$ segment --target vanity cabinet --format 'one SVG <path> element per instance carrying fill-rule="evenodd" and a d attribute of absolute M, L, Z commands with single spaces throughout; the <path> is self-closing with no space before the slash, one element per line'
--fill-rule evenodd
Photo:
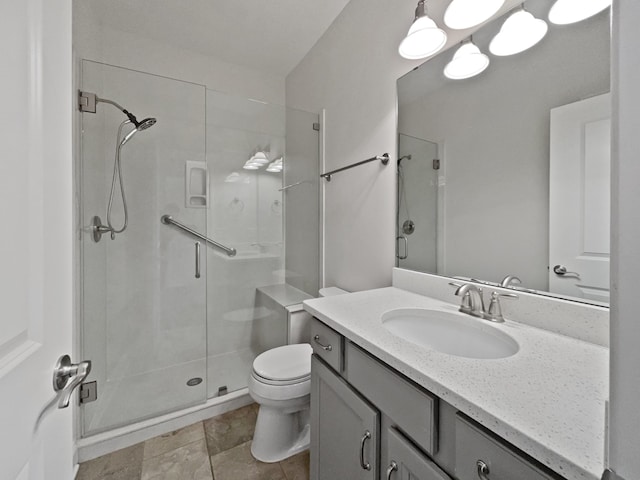
<path fill-rule="evenodd" d="M 393 427 L 389 429 L 387 437 L 387 452 L 389 460 L 384 471 L 384 480 L 451 480 L 449 476 L 432 461 L 405 438 L 405 437 Z"/>
<path fill-rule="evenodd" d="M 556 480 L 561 477 L 546 472 L 534 465 L 534 460 L 528 457 L 496 439 L 488 433 L 478 427 L 464 416 L 458 414 L 455 421 L 456 437 L 456 474 L 459 480 L 512 480 L 516 479 L 537 480 Z"/>
<path fill-rule="evenodd" d="M 311 480 L 374 480 L 378 478 L 380 415 L 379 411 L 357 393 L 342 379 L 314 355 L 312 359 L 311 398 Z"/>
<path fill-rule="evenodd" d="M 314 350 L 311 375 L 311 480 L 564 480 L 560 476 L 464 415 L 453 407 L 382 362 L 315 318 L 312 327 L 312 343 Z"/>

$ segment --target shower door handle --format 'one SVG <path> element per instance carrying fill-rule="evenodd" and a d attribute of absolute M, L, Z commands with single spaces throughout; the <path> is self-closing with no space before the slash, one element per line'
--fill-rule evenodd
<path fill-rule="evenodd" d="M 403 260 L 407 258 L 408 256 L 408 240 L 406 236 L 402 235 L 396 238 L 396 256 L 399 260 Z M 404 241 L 404 255 L 400 255 L 399 243 L 399 239 Z"/>
<path fill-rule="evenodd" d="M 200 246 L 201 246 L 200 242 L 195 242 L 195 278 L 198 279 L 201 277 L 200 260 Z"/>

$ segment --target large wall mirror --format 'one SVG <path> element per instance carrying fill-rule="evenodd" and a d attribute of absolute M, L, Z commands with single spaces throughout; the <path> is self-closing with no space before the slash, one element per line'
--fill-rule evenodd
<path fill-rule="evenodd" d="M 610 136 L 610 25 L 608 9 L 593 17 L 573 25 L 559 26 L 550 24 L 547 36 L 531 49 L 513 56 L 497 57 L 488 53 L 488 45 L 504 21 L 502 16 L 473 33 L 473 42 L 490 57 L 490 65 L 481 75 L 463 80 L 450 80 L 442 74 L 455 49 L 446 50 L 398 80 L 398 128 L 397 265 L 402 268 L 499 284 L 510 275 L 520 278 L 510 284 L 516 288 L 598 304 L 609 304 Z M 538 18 L 546 19 L 551 2 L 544 0 L 528 0 L 524 7 Z"/>

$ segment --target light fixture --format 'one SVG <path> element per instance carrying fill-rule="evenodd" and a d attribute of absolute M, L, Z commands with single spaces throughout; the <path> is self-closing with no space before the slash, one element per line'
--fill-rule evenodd
<path fill-rule="evenodd" d="M 549 19 L 552 23 L 561 25 L 572 24 L 586 19 L 604 10 L 612 4 L 612 0 L 557 0 L 550 10 L 549 15 Z"/>
<path fill-rule="evenodd" d="M 283 157 L 279 157 L 281 158 L 277 159 L 270 164 L 266 170 L 267 172 L 278 173 L 282 172 L 283 168 Z"/>
<path fill-rule="evenodd" d="M 260 166 L 255 164 L 245 163 L 245 166 L 244 164 L 243 169 L 248 170 L 257 170 L 261 167 Z"/>
<path fill-rule="evenodd" d="M 250 162 L 262 165 L 269 163 L 269 161 L 264 151 L 258 151 L 250 158 Z"/>
<path fill-rule="evenodd" d="M 418 4 L 415 11 L 415 18 L 409 30 L 407 35 L 402 41 L 398 50 L 400 55 L 404 58 L 412 60 L 425 58 L 436 53 L 443 48 L 447 40 L 447 36 L 425 12 L 425 0 L 419 0 Z"/>
<path fill-rule="evenodd" d="M 546 35 L 548 28 L 547 23 L 543 20 L 537 19 L 530 13 L 521 8 L 510 15 L 506 20 L 498 33 L 492 40 L 489 46 L 490 52 L 497 56 L 504 56 L 516 54 L 524 51 L 532 47 L 536 44 Z"/>
<path fill-rule="evenodd" d="M 487 55 L 483 54 L 470 38 L 462 44 L 455 53 L 451 61 L 445 66 L 444 73 L 447 78 L 456 80 L 469 78 L 477 75 L 484 71 L 488 66 L 490 61 Z"/>
<path fill-rule="evenodd" d="M 471 28 L 484 22 L 497 13 L 504 4 L 506 0 L 453 0 L 447 8 L 444 15 L 444 23 L 450 28 L 459 30 Z"/>

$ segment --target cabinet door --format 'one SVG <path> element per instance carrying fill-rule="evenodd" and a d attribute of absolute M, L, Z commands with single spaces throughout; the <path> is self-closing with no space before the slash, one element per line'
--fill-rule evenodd
<path fill-rule="evenodd" d="M 389 465 L 385 466 L 384 479 L 389 480 L 451 480 L 450 477 L 425 455 L 416 448 L 395 429 L 391 428 L 388 433 L 388 440 L 387 445 L 388 451 Z"/>
<path fill-rule="evenodd" d="M 380 423 L 379 412 L 374 408 L 314 355 L 312 359 L 311 386 L 311 480 L 374 480 L 378 479 L 379 437 L 379 427 Z"/>

